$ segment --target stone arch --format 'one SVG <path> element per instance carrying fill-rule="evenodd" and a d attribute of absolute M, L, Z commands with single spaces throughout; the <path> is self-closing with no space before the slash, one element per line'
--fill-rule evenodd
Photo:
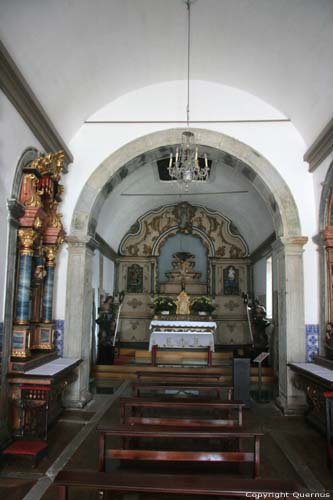
<path fill-rule="evenodd" d="M 308 239 L 301 236 L 301 227 L 297 207 L 291 192 L 285 181 L 269 161 L 249 146 L 229 136 L 218 132 L 194 128 L 197 144 L 226 154 L 240 162 L 243 175 L 249 180 L 266 203 L 267 208 L 271 215 L 278 239 L 273 247 L 273 259 L 277 270 L 276 284 L 279 300 L 278 314 L 279 332 L 279 394 L 281 406 L 287 410 L 303 402 L 303 396 L 291 383 L 287 363 L 291 361 L 304 361 L 305 355 L 304 330 L 304 297 L 302 248 Z M 179 143 L 181 129 L 170 129 L 163 131 L 155 132 L 137 139 L 125 145 L 113 153 L 95 170 L 87 181 L 76 204 L 71 223 L 71 234 L 69 238 L 69 258 L 68 265 L 65 352 L 69 355 L 79 355 L 84 359 L 77 384 L 69 398 L 81 406 L 87 398 L 89 375 L 89 357 L 84 346 L 89 344 L 89 323 L 84 305 L 89 301 L 87 286 L 91 281 L 91 266 L 93 247 L 93 240 L 99 214 L 106 198 L 112 190 L 115 182 L 119 182 L 128 175 L 127 164 L 139 157 L 138 167 L 145 162 L 149 152 L 156 150 L 167 152 L 168 146 Z"/>
<path fill-rule="evenodd" d="M 231 137 L 221 133 L 202 129 L 194 129 L 198 145 L 210 147 L 226 153 L 242 161 L 244 166 L 248 167 L 248 172 L 243 172 L 265 199 L 272 212 L 276 233 L 285 237 L 301 235 L 300 222 L 297 207 L 289 188 L 281 176 L 269 161 L 249 146 Z M 138 156 L 144 157 L 147 152 L 159 148 L 164 148 L 168 145 L 173 145 L 179 142 L 181 129 L 170 129 L 165 131 L 155 132 L 137 139 L 122 147 L 112 154 L 95 170 L 87 181 L 82 191 L 74 211 L 71 224 L 71 234 L 79 238 L 93 236 L 97 220 L 105 199 L 109 193 L 111 180 L 117 177 L 121 180 L 127 173 L 125 165 Z"/>

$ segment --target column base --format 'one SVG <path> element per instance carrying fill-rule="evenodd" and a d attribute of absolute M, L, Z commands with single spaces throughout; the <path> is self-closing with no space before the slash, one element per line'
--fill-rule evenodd
<path fill-rule="evenodd" d="M 93 398 L 93 396 L 90 392 L 86 392 L 83 396 L 82 394 L 79 399 L 75 399 L 70 397 L 66 398 L 63 399 L 63 407 L 66 408 L 72 408 L 81 409 L 85 407 Z"/>
<path fill-rule="evenodd" d="M 289 398 L 285 396 L 279 396 L 275 399 L 275 403 L 282 412 L 284 416 L 304 416 L 307 409 L 307 405 L 304 397 L 300 396 L 301 397 L 291 397 Z"/>

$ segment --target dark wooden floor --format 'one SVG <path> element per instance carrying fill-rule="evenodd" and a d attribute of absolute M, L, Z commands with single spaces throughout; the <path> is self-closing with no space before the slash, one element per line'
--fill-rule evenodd
<path fill-rule="evenodd" d="M 259 405 L 255 403 L 250 410 L 245 410 L 244 420 L 248 429 L 263 431 L 261 459 L 261 476 L 265 478 L 292 479 L 302 482 L 305 487 L 318 492 L 322 489 L 333 492 L 333 473 L 327 469 L 325 451 L 325 439 L 315 430 L 306 424 L 302 417 L 283 417 L 273 403 Z M 46 473 L 52 477 L 59 467 L 97 470 L 98 466 L 96 416 L 102 405 L 106 405 L 111 398 L 107 395 L 98 395 L 95 401 L 85 410 L 65 411 L 60 420 L 49 432 L 49 457 L 43 460 L 36 469 L 24 464 L 3 465 L 0 474 L 0 499 L 21 500 L 29 491 L 31 487 L 35 485 L 33 492 L 28 496 L 28 500 L 57 500 L 57 490 L 51 485 L 43 494 L 43 488 L 38 489 L 37 483 L 42 485 Z M 99 420 L 99 425 L 119 421 L 119 409 L 116 399 Z M 70 500 L 83 500 L 97 498 L 96 494 L 77 490 L 71 495 Z M 89 431 L 78 448 L 76 441 L 85 428 Z M 152 500 L 155 496 L 141 495 L 140 499 Z M 135 499 L 140 497 L 131 495 L 127 498 Z M 63 449 L 67 449 L 64 457 Z M 122 496 L 113 496 L 114 499 Z M 159 494 L 158 500 L 162 498 Z"/>

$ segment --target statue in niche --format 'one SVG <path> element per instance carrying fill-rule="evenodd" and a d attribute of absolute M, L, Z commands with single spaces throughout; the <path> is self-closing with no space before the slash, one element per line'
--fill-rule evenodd
<path fill-rule="evenodd" d="M 173 255 L 173 259 L 172 263 L 173 271 L 166 273 L 168 280 L 179 282 L 180 280 L 182 290 L 185 290 L 187 280 L 188 281 L 195 281 L 200 279 L 202 273 L 194 271 L 195 265 L 195 256 L 188 252 L 178 252 Z"/>
<path fill-rule="evenodd" d="M 136 264 L 134 264 L 127 268 L 127 292 L 130 293 L 143 293 L 143 268 Z"/>
<path fill-rule="evenodd" d="M 239 270 L 237 269 L 232 265 L 229 266 L 223 270 L 223 294 L 226 295 L 239 295 Z"/>
<path fill-rule="evenodd" d="M 107 296 L 103 303 L 100 307 L 98 312 L 99 316 L 96 322 L 99 326 L 98 341 L 98 353 L 97 364 L 112 364 L 114 359 L 113 337 L 115 332 L 116 324 L 115 314 L 116 308 L 115 308 L 113 296 Z"/>
<path fill-rule="evenodd" d="M 182 291 L 178 296 L 176 300 L 176 304 L 177 308 L 176 309 L 176 314 L 179 315 L 189 315 L 190 313 L 190 298 L 184 290 L 182 290 Z"/>

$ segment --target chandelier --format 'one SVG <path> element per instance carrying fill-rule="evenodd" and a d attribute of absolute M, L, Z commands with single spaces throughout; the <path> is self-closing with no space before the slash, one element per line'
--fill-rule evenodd
<path fill-rule="evenodd" d="M 209 173 L 208 159 L 206 153 L 204 155 L 204 161 L 200 161 L 198 154 L 198 148 L 195 142 L 195 134 L 189 130 L 190 116 L 190 43 L 191 39 L 190 35 L 191 31 L 191 27 L 190 23 L 191 19 L 191 2 L 194 0 L 187 0 L 185 1 L 188 13 L 188 42 L 187 87 L 187 105 L 186 109 L 187 125 L 187 130 L 182 133 L 181 139 L 181 143 L 176 149 L 175 158 L 171 152 L 168 170 L 170 177 L 176 180 L 182 186 L 184 186 L 185 192 L 189 191 L 189 186 L 192 181 L 207 181 Z"/>

